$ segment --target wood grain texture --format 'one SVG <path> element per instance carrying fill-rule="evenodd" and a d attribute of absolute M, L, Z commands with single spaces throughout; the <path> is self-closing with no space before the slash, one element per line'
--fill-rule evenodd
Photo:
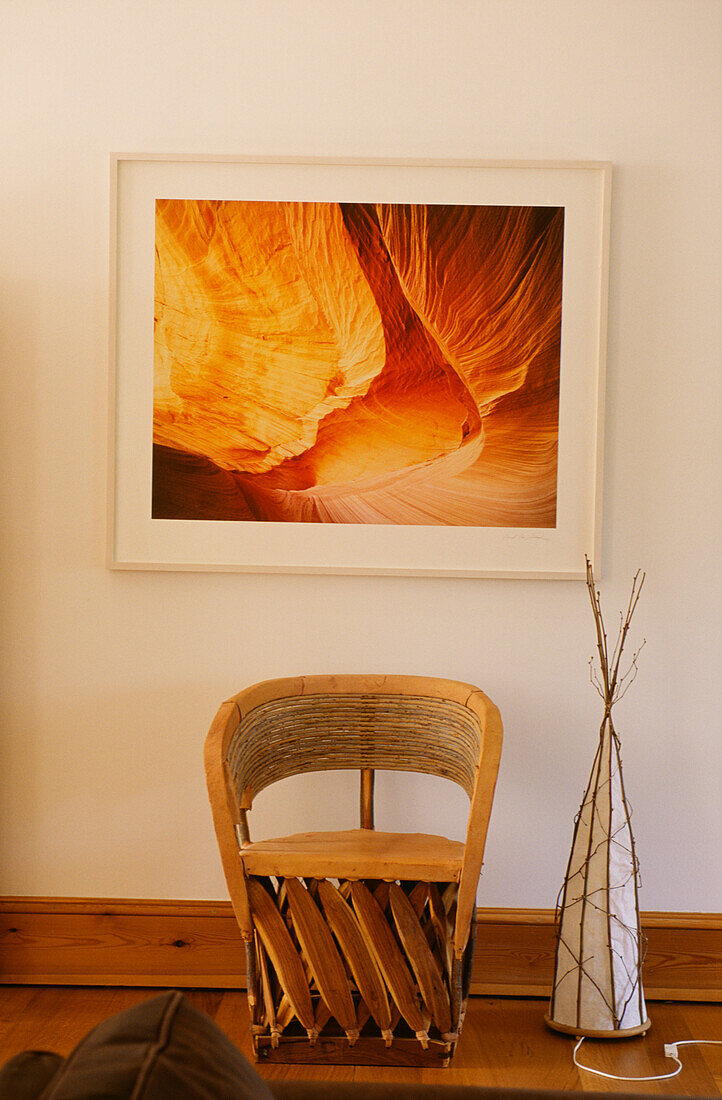
<path fill-rule="evenodd" d="M 373 769 L 367 768 L 362 768 L 360 774 L 360 819 L 361 827 L 367 829 L 374 829 L 375 825 L 374 814 L 374 803 L 375 773 Z"/>
<path fill-rule="evenodd" d="M 235 700 L 229 700 L 221 705 L 207 734 L 204 745 L 204 763 L 207 787 L 216 836 L 229 894 L 240 929 L 245 940 L 251 941 L 253 928 L 243 869 L 238 857 L 238 840 L 235 829 L 242 827 L 243 835 L 248 836 L 247 820 L 237 802 L 226 759 L 228 745 L 238 724 L 240 714 Z"/>
<path fill-rule="evenodd" d="M 438 965 L 430 948 L 422 927 L 411 902 L 399 885 L 394 883 L 390 889 L 389 902 L 398 934 L 424 1000 L 432 1015 L 434 1022 L 443 1036 L 448 1036 L 452 1029 L 451 1013 L 449 995 L 444 985 Z"/>
<path fill-rule="evenodd" d="M 245 984 L 245 950 L 230 902 L 158 901 L 119 899 L 47 898 L 29 897 L 0 899 L 0 982 L 16 984 L 89 985 L 172 987 L 242 988 Z"/>
<path fill-rule="evenodd" d="M 461 1024 L 460 1001 L 455 994 L 452 1026 L 452 1007 L 442 971 L 443 950 L 437 959 L 429 945 L 436 942 L 430 916 L 426 911 L 429 889 L 427 883 L 406 884 L 409 894 L 397 883 L 344 881 L 337 887 L 324 880 L 250 878 L 246 882 L 257 932 L 258 963 L 252 952 L 247 955 L 253 1043 L 256 1056 L 278 1061 L 384 1065 L 446 1065 L 451 1060 Z M 308 1027 L 298 1006 L 310 996 L 315 1018 L 314 1028 Z M 303 1025 L 302 1031 L 292 1018 L 279 1024 L 286 1000 Z M 414 1033 L 424 1054 L 414 1053 L 407 1041 Z M 305 1031 L 310 1043 L 307 1050 L 297 1043 Z M 343 899 L 346 889 L 357 913 Z M 455 884 L 448 885 L 445 894 L 457 894 Z M 364 989 L 370 990 L 370 1004 L 364 1002 Z M 260 990 L 254 975 L 259 970 L 262 978 Z M 298 997 L 293 987 L 306 985 Z M 346 956 L 345 945 L 349 945 L 352 958 Z M 446 975 L 455 990 L 457 982 Z M 405 1023 L 397 1033 L 402 1015 Z"/>
<path fill-rule="evenodd" d="M 477 688 L 466 701 L 466 705 L 477 714 L 482 734 L 479 764 L 475 777 L 465 843 L 465 851 L 458 896 L 454 940 L 454 948 L 457 959 L 461 959 L 467 944 L 474 911 L 486 840 L 502 748 L 503 730 L 500 712 L 494 703 Z"/>
<path fill-rule="evenodd" d="M 284 991 L 302 1025 L 310 1034 L 314 1029 L 314 1018 L 311 1000 L 301 961 L 284 922 L 274 903 L 262 885 L 253 879 L 248 881 L 248 890 L 255 925 Z"/>
<path fill-rule="evenodd" d="M 288 879 L 285 884 L 291 916 L 299 942 L 317 987 L 325 1004 L 344 1029 L 350 1042 L 358 1040 L 358 1029 L 356 1015 L 343 962 L 335 946 L 332 936 L 315 903 L 306 889 L 297 879 Z"/>
<path fill-rule="evenodd" d="M 351 895 L 355 911 L 367 943 L 375 958 L 381 973 L 401 1013 L 411 1029 L 415 1032 L 424 1047 L 428 1046 L 427 1025 L 420 1012 L 414 996 L 414 986 L 403 956 L 387 924 L 381 907 L 363 883 L 353 882 L 351 888 Z"/>
<path fill-rule="evenodd" d="M 261 1059 L 255 1068 L 268 1081 L 291 1078 L 320 1081 L 372 1083 L 378 1081 L 434 1084 L 499 1086 L 511 1089 L 544 1088 L 561 1094 L 573 1089 L 588 1092 L 605 1091 L 604 1080 L 574 1067 L 571 1056 L 573 1041 L 548 1029 L 543 1023 L 544 1003 L 531 999 L 471 997 L 462 1036 L 450 1068 L 431 1068 L 318 1064 L 288 1066 Z M 108 1017 L 154 995 L 153 989 L 0 986 L 0 1063 L 24 1049 L 47 1049 L 66 1056 L 91 1028 Z M 619 1043 L 585 1041 L 582 1061 L 607 1071 L 635 1075 L 669 1072 L 670 1062 L 664 1058 L 663 1043 L 689 1038 L 719 1038 L 722 1033 L 722 1004 L 655 1004 L 652 1009 L 653 1027 L 646 1037 Z M 672 1081 L 631 1084 L 606 1082 L 606 1091 L 629 1096 L 635 1094 L 710 1097 L 722 1096 L 722 1047 L 688 1047 L 682 1049 L 683 1072 Z M 242 991 L 187 991 L 190 1001 L 209 1015 L 249 1059 L 253 1058 L 247 1004 Z"/>
<path fill-rule="evenodd" d="M 259 1064 L 264 1065 L 268 1064 L 289 1065 L 294 1068 L 288 1072 L 291 1077 L 296 1075 L 296 1065 L 310 1067 L 318 1063 L 328 1066 L 356 1066 L 360 1064 L 387 1069 L 393 1067 L 424 1067 L 438 1070 L 448 1065 L 449 1057 L 445 1044 L 430 1041 L 425 1049 L 417 1039 L 401 1039 L 395 1038 L 391 1047 L 381 1044 L 376 1038 L 362 1037 L 351 1046 L 345 1037 L 321 1035 L 312 1048 L 307 1041 L 300 1038 L 284 1039 L 283 1047 L 273 1048 L 267 1037 L 261 1036 L 257 1041 Z"/>
<path fill-rule="evenodd" d="M 0 984 L 92 985 L 239 989 L 245 987 L 245 954 L 231 902 L 38 897 L 10 897 L 0 900 Z M 476 913 L 476 947 L 471 987 L 472 994 L 548 997 L 551 986 L 555 945 L 553 909 L 479 908 Z M 722 1001 L 722 914 L 642 912 L 642 925 L 649 938 L 643 977 L 647 1000 Z"/>
<path fill-rule="evenodd" d="M 321 881 L 318 885 L 318 892 L 328 924 L 340 944 L 362 999 L 388 1042 L 391 1037 L 391 1017 L 386 990 L 352 909 L 331 882 Z"/>
<path fill-rule="evenodd" d="M 356 829 L 333 832 L 307 832 L 250 844 L 241 850 L 241 859 L 247 874 L 291 878 L 295 877 L 361 879 L 419 879 L 446 882 L 459 880 L 464 852 L 463 844 L 443 837 L 424 834 L 390 833 L 367 829 Z"/>

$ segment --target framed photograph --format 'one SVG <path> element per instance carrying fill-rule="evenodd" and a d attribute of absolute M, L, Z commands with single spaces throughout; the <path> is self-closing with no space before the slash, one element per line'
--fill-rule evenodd
<path fill-rule="evenodd" d="M 586 554 L 598 560 L 610 187 L 611 166 L 593 163 L 535 163 L 301 160 L 114 155 L 111 167 L 111 429 L 109 563 L 114 568 L 584 578 Z"/>

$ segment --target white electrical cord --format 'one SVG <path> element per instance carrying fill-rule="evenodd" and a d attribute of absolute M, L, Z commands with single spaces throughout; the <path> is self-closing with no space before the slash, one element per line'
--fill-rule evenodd
<path fill-rule="evenodd" d="M 681 1062 L 677 1055 L 678 1047 L 689 1045 L 722 1045 L 722 1040 L 686 1040 L 671 1044 L 665 1044 L 664 1051 L 666 1057 L 671 1058 L 677 1062 L 677 1067 L 673 1072 L 661 1075 L 641 1077 L 632 1077 L 620 1076 L 604 1072 L 581 1064 L 577 1059 L 577 1052 L 585 1039 L 583 1035 L 574 1046 L 573 1059 L 575 1066 L 590 1073 L 609 1079 L 623 1081 L 653 1081 L 674 1078 L 680 1073 L 683 1067 Z"/>

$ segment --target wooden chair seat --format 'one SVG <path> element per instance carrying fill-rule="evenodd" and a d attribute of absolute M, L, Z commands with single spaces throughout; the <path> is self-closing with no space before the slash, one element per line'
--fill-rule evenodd
<path fill-rule="evenodd" d="M 430 882 L 459 882 L 464 853 L 464 844 L 442 836 L 387 832 L 365 829 L 327 832 L 307 832 L 250 843 L 241 849 L 241 859 L 246 874 L 280 877 L 331 878 L 351 880 L 359 879 L 412 880 Z"/>

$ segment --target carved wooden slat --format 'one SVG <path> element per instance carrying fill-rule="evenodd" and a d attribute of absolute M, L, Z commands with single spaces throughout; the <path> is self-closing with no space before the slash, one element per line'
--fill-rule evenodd
<path fill-rule="evenodd" d="M 268 893 L 260 883 L 249 878 L 247 886 L 253 918 L 264 946 L 272 962 L 281 985 L 304 1028 L 311 1034 L 314 1030 L 314 1016 L 309 990 L 298 954 L 293 944 L 283 919 Z"/>
<path fill-rule="evenodd" d="M 284 993 L 280 1001 L 277 1013 L 277 1026 L 281 1034 L 294 1018 L 295 1014 L 288 996 Z"/>
<path fill-rule="evenodd" d="M 382 911 L 386 909 L 388 902 L 390 883 L 386 881 L 381 881 L 372 890 L 373 896 Z M 370 884 L 366 885 L 370 890 Z"/>
<path fill-rule="evenodd" d="M 429 891 L 432 883 L 420 881 L 416 883 L 408 893 L 408 899 L 412 906 L 416 915 L 419 919 L 424 934 L 432 953 L 436 959 L 442 973 L 445 972 L 445 963 L 439 950 L 431 918 L 430 909 L 428 919 L 424 916 L 429 898 Z"/>
<path fill-rule="evenodd" d="M 352 1044 L 359 1037 L 356 1016 L 344 967 L 327 926 L 318 908 L 306 889 L 297 879 L 286 879 L 286 892 L 295 929 L 303 952 L 308 962 L 317 987 L 332 1014 L 339 1021 Z"/>
<path fill-rule="evenodd" d="M 423 998 L 440 1032 L 446 1037 L 451 1031 L 451 1014 L 449 996 L 443 984 L 441 975 L 412 904 L 402 889 L 396 884 L 391 884 L 389 900 L 395 923 L 408 960 L 416 978 Z"/>
<path fill-rule="evenodd" d="M 426 1023 L 415 1001 L 413 982 L 392 932 L 376 899 L 361 882 L 353 882 L 351 889 L 352 900 L 362 929 L 396 1004 L 404 1018 L 424 1047 L 428 1047 L 428 1035 Z"/>
<path fill-rule="evenodd" d="M 429 906 L 431 918 L 431 923 L 440 954 L 444 962 L 446 975 L 449 980 L 451 976 L 453 951 L 451 941 L 452 926 L 446 911 L 437 883 L 429 883 Z"/>
<path fill-rule="evenodd" d="M 408 899 L 412 905 L 417 916 L 421 918 L 427 903 L 429 887 L 429 882 L 419 881 L 412 888 L 408 894 Z"/>
<path fill-rule="evenodd" d="M 315 1014 L 315 1025 L 316 1029 L 320 1034 L 333 1017 L 329 1008 L 323 999 L 319 998 L 317 1002 Z"/>
<path fill-rule="evenodd" d="M 270 1031 L 272 1047 L 277 1047 L 280 1040 L 281 1030 L 278 1025 L 275 1007 L 275 999 L 273 995 L 267 961 L 266 952 L 260 940 L 257 944 L 258 958 L 262 985 L 266 1024 Z"/>
<path fill-rule="evenodd" d="M 318 883 L 318 891 L 327 920 L 342 949 L 365 1006 L 379 1027 L 388 1046 L 391 1041 L 391 1017 L 387 994 L 373 957 L 366 945 L 363 935 L 352 909 L 332 884 L 325 880 Z M 359 1027 L 363 1026 L 359 1011 Z"/>

